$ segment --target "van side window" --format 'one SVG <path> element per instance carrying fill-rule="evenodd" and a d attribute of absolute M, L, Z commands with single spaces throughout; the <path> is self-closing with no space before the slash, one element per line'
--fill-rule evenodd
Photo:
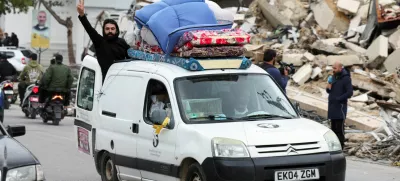
<path fill-rule="evenodd" d="M 162 124 L 158 121 L 154 120 L 152 120 L 152 116 L 155 110 L 166 110 L 170 104 L 170 101 L 168 92 L 164 84 L 161 82 L 157 80 L 151 79 L 148 84 L 147 88 L 145 101 L 144 108 L 144 118 L 145 122 L 152 125 L 155 124 Z"/>
<path fill-rule="evenodd" d="M 92 111 L 93 105 L 94 89 L 95 77 L 95 73 L 94 71 L 87 68 L 83 68 L 82 71 L 80 78 L 77 96 L 77 103 L 78 107 L 89 111 Z"/>

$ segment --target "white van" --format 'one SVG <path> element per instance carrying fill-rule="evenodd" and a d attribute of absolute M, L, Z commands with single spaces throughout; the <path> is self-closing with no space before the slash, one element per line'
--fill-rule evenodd
<path fill-rule="evenodd" d="M 254 64 L 247 69 L 228 69 L 192 71 L 167 63 L 142 61 L 138 60 L 117 62 L 111 66 L 102 86 L 102 73 L 96 59 L 86 55 L 81 68 L 77 91 L 75 128 L 78 151 L 93 156 L 96 168 L 103 180 L 156 181 L 266 181 L 299 180 L 345 181 L 346 162 L 339 140 L 331 130 L 316 122 L 301 118 L 286 96 L 269 74 Z"/>

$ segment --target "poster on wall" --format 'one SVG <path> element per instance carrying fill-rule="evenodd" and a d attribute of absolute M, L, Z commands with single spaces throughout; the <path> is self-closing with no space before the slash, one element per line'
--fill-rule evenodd
<path fill-rule="evenodd" d="M 50 20 L 51 22 L 50 16 L 51 16 L 49 12 L 45 10 L 40 10 L 34 9 L 32 12 L 32 24 L 31 43 L 31 47 L 34 48 L 49 48 L 50 42 Z"/>

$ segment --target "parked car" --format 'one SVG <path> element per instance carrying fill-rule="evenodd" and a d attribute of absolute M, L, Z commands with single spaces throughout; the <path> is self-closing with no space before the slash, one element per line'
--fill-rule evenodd
<path fill-rule="evenodd" d="M 0 47 L 0 53 L 4 53 L 7 57 L 8 61 L 15 67 L 18 72 L 21 72 L 25 66 L 29 61 L 29 55 L 33 53 L 31 50 L 21 47 L 18 48 L 14 47 Z"/>
<path fill-rule="evenodd" d="M 38 159 L 24 146 L 18 141 L 13 137 L 21 136 L 25 135 L 26 131 L 25 126 L 19 125 L 6 127 L 2 124 L 0 124 L 0 148 L 3 156 L 0 159 L 0 163 L 2 166 L 1 171 L 2 177 L 5 176 L 5 178 L 0 179 L 2 180 L 13 181 L 22 180 L 41 181 L 45 181 L 44 173 L 41 165 Z"/>

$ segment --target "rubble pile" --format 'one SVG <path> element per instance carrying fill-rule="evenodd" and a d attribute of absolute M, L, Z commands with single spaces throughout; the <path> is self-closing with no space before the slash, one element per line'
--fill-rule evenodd
<path fill-rule="evenodd" d="M 252 34 L 251 44 L 245 46 L 247 50 L 245 56 L 250 57 L 256 65 L 263 60 L 263 52 L 269 48 L 277 50 L 279 60 L 297 67 L 296 73 L 291 76 L 291 86 L 296 86 L 310 93 L 322 96 L 328 96 L 320 89 L 325 90 L 328 75 L 332 73 L 332 66 L 335 61 L 339 61 L 351 72 L 354 94 L 349 104 L 359 110 L 379 115 L 379 108 L 376 101 L 384 101 L 390 103 L 400 103 L 400 60 L 400 19 L 390 18 L 383 27 L 376 23 L 378 18 L 390 15 L 378 14 L 380 9 L 385 8 L 393 14 L 399 15 L 399 1 L 391 0 L 336 0 L 254 0 L 248 11 L 239 11 L 235 16 L 236 27 Z M 368 9 L 370 5 L 374 7 L 368 16 Z M 371 33 L 371 28 L 380 33 Z"/>
<path fill-rule="evenodd" d="M 278 60 L 298 67 L 295 74 L 291 76 L 290 86 L 294 86 L 306 92 L 326 98 L 327 77 L 332 73 L 332 65 L 339 60 L 351 74 L 354 91 L 353 96 L 349 102 L 349 106 L 373 116 L 381 116 L 385 121 L 384 126 L 372 132 L 364 133 L 347 133 L 348 141 L 346 149 L 348 154 L 360 157 L 369 157 L 375 159 L 390 159 L 394 162 L 400 162 L 400 120 L 400 7 L 400 0 L 276 0 L 254 0 L 248 11 L 238 11 L 235 17 L 242 17 L 235 20 L 237 27 L 252 34 L 252 44 L 245 46 L 247 50 L 245 56 L 250 57 L 255 65 L 263 61 L 263 52 L 267 49 L 275 49 L 278 53 Z M 371 6 L 371 12 L 367 11 Z"/>
<path fill-rule="evenodd" d="M 400 106 L 395 104 L 387 105 L 387 103 L 381 103 L 382 106 L 386 106 L 386 108 L 381 109 L 381 116 L 385 119 L 385 124 L 380 128 L 370 132 L 362 133 L 352 133 L 348 129 L 346 136 L 346 142 L 344 151 L 349 155 L 354 156 L 361 158 L 370 158 L 373 160 L 388 160 L 392 161 L 394 166 L 400 166 L 400 122 L 398 121 L 400 117 Z"/>

